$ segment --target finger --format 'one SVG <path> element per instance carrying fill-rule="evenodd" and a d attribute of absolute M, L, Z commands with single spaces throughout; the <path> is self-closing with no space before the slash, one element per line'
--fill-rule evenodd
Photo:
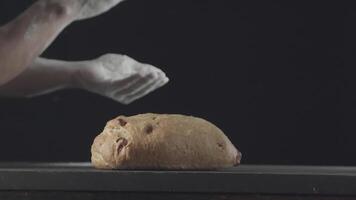
<path fill-rule="evenodd" d="M 133 96 L 124 100 L 125 103 L 128 104 L 129 104 L 149 94 L 150 93 L 151 93 L 155 90 L 156 90 L 164 85 L 168 82 L 168 77 L 165 81 L 161 81 L 156 85 L 154 87 L 150 87 L 152 88 L 146 90 L 141 93 L 139 93 L 135 96 Z"/>
<path fill-rule="evenodd" d="M 162 75 L 160 72 L 156 71 L 156 72 L 151 73 L 152 75 L 151 79 L 146 82 L 146 83 L 141 85 L 141 86 L 138 87 L 134 90 L 129 93 L 125 94 L 125 96 L 132 96 L 132 95 L 137 93 L 137 92 L 141 91 L 151 85 L 157 82 L 157 80 L 161 79 Z"/>
<path fill-rule="evenodd" d="M 138 94 L 133 95 L 129 97 L 127 97 L 123 100 L 124 104 L 129 104 L 136 100 L 137 100 L 147 95 L 157 89 L 161 87 L 166 84 L 169 80 L 170 79 L 166 78 L 165 79 L 158 82 L 152 87 L 149 88 L 137 93 Z"/>
<path fill-rule="evenodd" d="M 118 90 L 113 93 L 112 97 L 116 100 L 120 101 L 128 94 L 132 93 L 132 92 L 137 90 L 139 88 L 143 86 L 141 85 L 146 85 L 149 81 L 153 79 L 155 77 L 151 74 L 149 74 L 143 77 L 141 75 L 140 78 L 136 80 L 137 81 L 131 83 L 130 86 L 126 87 L 123 89 Z"/>
<path fill-rule="evenodd" d="M 133 75 L 128 77 L 122 80 L 120 80 L 120 91 L 129 88 L 135 83 L 141 79 L 143 78 L 140 75 L 136 74 Z M 111 82 L 109 83 L 104 83 L 107 85 L 104 90 L 105 94 L 109 95 L 112 94 L 112 89 L 109 88 L 111 88 L 113 83 Z M 115 83 L 114 84 L 115 86 Z"/>
<path fill-rule="evenodd" d="M 148 64 L 144 64 L 137 62 L 136 63 L 132 65 L 132 67 L 136 72 L 141 73 L 139 72 L 144 73 L 156 73 L 165 75 L 165 74 L 162 70 L 158 68 Z"/>
<path fill-rule="evenodd" d="M 155 90 L 161 87 L 166 84 L 169 80 L 167 77 L 162 77 L 157 80 L 156 80 L 150 84 L 140 90 L 136 91 L 136 92 L 131 94 L 127 96 L 123 99 L 124 104 L 128 104 L 131 103 L 136 100 L 145 96 Z"/>

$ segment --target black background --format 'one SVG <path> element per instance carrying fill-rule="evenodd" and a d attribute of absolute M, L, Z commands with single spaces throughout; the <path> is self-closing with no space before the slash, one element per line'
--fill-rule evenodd
<path fill-rule="evenodd" d="M 73 24 L 65 30 L 43 55 L 49 58 L 72 60 L 92 59 L 106 53 L 121 53 L 163 69 L 171 79 L 168 85 L 128 106 L 124 106 L 103 97 L 77 90 L 63 91 L 29 100 L 0 98 L 0 161 L 88 161 L 91 155 L 89 151 L 92 140 L 102 129 L 108 120 L 120 114 L 129 115 L 146 112 L 190 114 L 210 120 L 222 129 L 243 153 L 243 162 L 257 164 L 356 165 L 355 111 L 356 91 L 355 70 L 356 40 L 356 7 L 338 2 L 302 3 L 295 1 L 175 0 L 128 0 L 102 16 Z M 0 22 L 4 24 L 22 12 L 32 1 L 0 0 Z"/>

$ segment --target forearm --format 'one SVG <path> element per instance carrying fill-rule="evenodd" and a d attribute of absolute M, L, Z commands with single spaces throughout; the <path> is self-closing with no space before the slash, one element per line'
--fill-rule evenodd
<path fill-rule="evenodd" d="M 63 29 L 66 26 L 72 22 L 74 18 L 74 12 L 73 7 L 70 9 L 64 4 L 55 3 L 50 0 L 39 0 L 14 20 L 0 28 L 0 86 L 11 80 L 25 70 L 33 61 L 36 58 L 42 53 Z"/>
<path fill-rule="evenodd" d="M 41 58 L 37 58 L 26 70 L 14 79 L 2 86 L 0 86 L 0 95 L 4 96 L 13 97 L 30 97 L 44 94 L 58 90 L 68 88 L 75 87 L 73 83 L 74 76 L 78 68 L 81 67 L 81 62 L 70 62 L 54 60 L 47 59 Z"/>

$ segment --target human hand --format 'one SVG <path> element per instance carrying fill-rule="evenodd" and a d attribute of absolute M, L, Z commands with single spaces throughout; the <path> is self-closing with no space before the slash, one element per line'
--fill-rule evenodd
<path fill-rule="evenodd" d="M 165 85 L 169 80 L 163 71 L 151 65 L 140 63 L 129 57 L 124 55 L 112 54 L 106 54 L 93 61 L 84 61 L 82 66 L 78 69 L 78 71 L 74 77 L 74 84 L 78 87 L 97 94 L 108 97 L 124 104 L 128 104 Z"/>

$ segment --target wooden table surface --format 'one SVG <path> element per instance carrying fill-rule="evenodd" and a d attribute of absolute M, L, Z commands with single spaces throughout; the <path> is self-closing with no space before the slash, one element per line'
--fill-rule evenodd
<path fill-rule="evenodd" d="M 214 171 L 170 171 L 148 170 L 98 170 L 91 167 L 90 163 L 0 163 L 0 199 L 54 199 L 58 197 L 72 199 L 109 199 L 113 197 L 123 199 L 158 199 L 162 197 L 173 199 L 189 199 L 194 196 L 194 199 L 322 199 L 356 199 L 356 167 L 296 166 L 252 165 L 242 165 L 238 167 Z"/>

